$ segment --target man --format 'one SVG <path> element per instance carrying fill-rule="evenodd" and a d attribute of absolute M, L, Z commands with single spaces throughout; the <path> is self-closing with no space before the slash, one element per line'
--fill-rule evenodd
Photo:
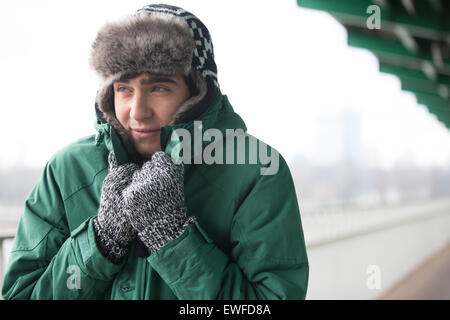
<path fill-rule="evenodd" d="M 166 5 L 148 5 L 124 21 L 108 24 L 100 30 L 92 47 L 91 64 L 103 80 L 96 101 L 98 134 L 81 139 L 60 151 L 47 163 L 42 177 L 27 199 L 3 283 L 2 294 L 5 299 L 305 299 L 309 268 L 294 185 L 287 165 L 281 156 L 276 174 L 261 174 L 262 162 L 241 163 L 237 160 L 239 148 L 227 149 L 224 158 L 231 154 L 232 163 L 198 161 L 196 141 L 191 154 L 183 154 L 183 162 L 174 161 L 175 149 L 188 140 L 180 139 L 180 132 L 194 133 L 199 129 L 223 133 L 223 139 L 217 139 L 216 146 L 226 146 L 237 137 L 228 138 L 227 130 L 246 130 L 244 122 L 233 110 L 226 96 L 221 94 L 217 80 L 217 72 L 209 32 L 200 20 L 183 9 Z M 245 147 L 245 159 L 252 158 L 252 148 Z"/>

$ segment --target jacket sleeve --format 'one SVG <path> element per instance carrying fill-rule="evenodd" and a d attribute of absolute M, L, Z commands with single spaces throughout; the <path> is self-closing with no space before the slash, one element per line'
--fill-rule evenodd
<path fill-rule="evenodd" d="M 296 194 L 291 175 L 286 163 L 282 159 L 278 174 L 261 176 L 246 197 L 235 213 L 230 235 L 232 246 L 231 252 L 227 254 L 218 248 L 198 223 L 188 227 L 182 235 L 148 257 L 152 266 L 180 299 L 304 299 L 307 291 L 309 268 Z"/>
<path fill-rule="evenodd" d="M 121 265 L 115 265 L 105 258 L 97 249 L 91 217 L 70 233 L 67 222 L 64 205 L 51 161 L 45 167 L 43 175 L 26 200 L 23 214 L 20 220 L 2 287 L 2 294 L 5 299 L 103 299 L 105 294 L 112 282 L 113 276 L 120 269 Z"/>

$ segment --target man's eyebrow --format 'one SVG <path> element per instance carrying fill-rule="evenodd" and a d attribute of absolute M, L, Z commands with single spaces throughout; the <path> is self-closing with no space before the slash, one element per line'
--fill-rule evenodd
<path fill-rule="evenodd" d="M 171 83 L 177 85 L 179 84 L 176 81 L 169 77 L 163 76 L 153 76 L 155 77 L 144 78 L 140 80 L 140 84 L 142 85 L 146 84 L 161 83 Z"/>
<path fill-rule="evenodd" d="M 178 86 L 178 84 L 176 81 L 169 77 L 165 76 L 155 76 L 151 77 L 147 77 L 140 80 L 140 84 L 143 85 L 145 85 L 157 83 L 170 83 L 174 84 Z M 129 83 L 130 81 L 130 79 L 126 78 L 125 79 L 121 79 L 117 82 Z"/>

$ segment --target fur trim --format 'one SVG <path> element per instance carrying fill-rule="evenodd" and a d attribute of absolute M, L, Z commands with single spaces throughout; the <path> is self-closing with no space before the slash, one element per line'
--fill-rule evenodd
<path fill-rule="evenodd" d="M 152 15 L 136 15 L 129 17 L 122 21 L 108 24 L 101 28 L 92 46 L 90 63 L 92 67 L 102 78 L 104 85 L 108 85 L 125 73 L 140 73 L 145 71 L 156 74 L 172 75 L 189 75 L 195 43 L 190 33 L 187 23 L 181 18 L 166 14 Z"/>

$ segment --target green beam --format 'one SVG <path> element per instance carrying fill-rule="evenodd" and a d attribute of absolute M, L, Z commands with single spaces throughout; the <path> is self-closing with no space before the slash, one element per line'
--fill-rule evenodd
<path fill-rule="evenodd" d="M 426 74 L 423 67 L 423 63 L 430 63 L 420 59 L 416 59 L 412 58 L 406 59 L 396 55 L 390 55 L 385 53 L 381 54 L 377 52 L 372 52 L 377 58 L 380 64 L 393 65 L 397 67 L 405 69 L 412 70 L 420 71 Z M 435 80 L 434 78 L 427 75 L 427 78 Z M 437 77 L 439 75 L 436 75 L 436 79 Z"/>
<path fill-rule="evenodd" d="M 443 98 L 449 98 L 442 91 L 441 86 L 446 87 L 448 92 L 450 92 L 450 86 L 440 81 L 434 81 L 429 79 L 425 76 L 423 72 L 416 71 L 412 71 L 400 68 L 392 68 L 381 65 L 379 71 L 392 74 L 398 77 L 401 82 L 401 86 L 403 90 L 407 91 L 428 93 L 434 95 L 439 95 Z"/>
<path fill-rule="evenodd" d="M 446 119 L 444 120 L 449 121 L 450 119 L 450 113 L 446 113 L 435 111 L 433 112 L 432 113 L 441 119 Z"/>
<path fill-rule="evenodd" d="M 426 81 L 430 81 L 429 79 L 421 69 L 412 69 L 402 68 L 395 65 L 391 65 L 380 62 L 379 65 L 379 70 L 380 72 L 392 74 L 397 76 L 400 78 L 409 78 L 421 80 Z M 437 81 L 438 85 L 439 84 L 445 85 L 450 87 L 450 77 L 448 76 L 440 75 Z"/>
<path fill-rule="evenodd" d="M 435 11 L 436 14 L 439 14 L 443 9 L 442 5 L 440 0 L 428 0 L 429 3 L 431 8 Z"/>
<path fill-rule="evenodd" d="M 417 81 L 409 79 L 401 78 L 400 78 L 402 90 L 407 91 L 418 92 L 430 94 L 438 95 L 438 90 L 436 84 L 431 81 Z"/>
<path fill-rule="evenodd" d="M 382 62 L 384 58 L 399 61 L 390 64 L 407 64 L 421 66 L 421 61 L 431 63 L 432 65 L 433 61 L 430 48 L 421 48 L 423 49 L 420 55 L 416 55 L 405 48 L 397 39 L 393 38 L 382 37 L 376 36 L 372 33 L 368 32 L 359 32 L 349 30 L 347 36 L 347 42 L 350 46 L 369 50 L 377 56 Z M 444 68 L 441 72 L 450 76 L 450 59 L 446 58 L 444 60 Z M 403 60 L 411 60 L 409 62 Z"/>
<path fill-rule="evenodd" d="M 384 8 L 388 8 L 390 7 L 389 0 L 371 0 L 371 1 L 373 4 L 378 5 Z"/>
<path fill-rule="evenodd" d="M 418 103 L 426 105 L 430 108 L 437 111 L 448 112 L 450 112 L 450 106 L 449 102 L 441 98 L 440 96 L 434 95 L 418 92 L 415 93 Z"/>
<path fill-rule="evenodd" d="M 357 32 L 348 30 L 347 35 L 347 41 L 348 45 L 355 47 L 366 49 L 382 53 L 387 53 L 404 57 L 417 58 L 416 54 L 412 53 L 408 50 L 395 38 L 390 39 L 388 38 L 382 38 L 372 33 L 368 32 Z M 431 53 L 427 58 L 431 59 Z"/>
<path fill-rule="evenodd" d="M 429 110 L 429 113 L 436 115 L 436 117 L 437 117 L 442 121 L 448 121 L 450 119 L 450 115 L 444 116 L 442 112 L 433 110 Z"/>
<path fill-rule="evenodd" d="M 394 25 L 398 25 L 407 28 L 412 35 L 430 39 L 437 40 L 450 36 L 450 22 L 446 20 L 444 24 L 440 23 L 439 15 L 435 14 L 433 10 L 414 16 L 409 15 L 405 10 L 394 10 L 393 8 L 380 6 L 381 24 L 381 29 L 387 29 L 392 30 Z M 297 0 L 297 4 L 301 7 L 329 12 L 330 13 L 345 24 L 349 24 L 366 28 L 367 18 L 371 15 L 367 13 L 367 8 L 374 3 L 369 0 Z"/>
<path fill-rule="evenodd" d="M 297 3 L 300 7 L 325 11 L 335 14 L 346 14 L 358 16 L 366 15 L 366 11 L 369 6 L 374 4 L 371 0 L 350 0 L 346 1 L 324 0 L 298 0 Z"/>
<path fill-rule="evenodd" d="M 436 116 L 436 117 L 438 120 L 446 125 L 449 123 L 449 118 L 443 118 L 439 116 Z"/>
<path fill-rule="evenodd" d="M 421 70 L 417 70 L 402 68 L 396 66 L 385 64 L 380 62 L 379 65 L 379 70 L 380 72 L 392 74 L 400 77 L 404 77 L 421 79 L 425 80 L 428 79 L 425 74 Z"/>

